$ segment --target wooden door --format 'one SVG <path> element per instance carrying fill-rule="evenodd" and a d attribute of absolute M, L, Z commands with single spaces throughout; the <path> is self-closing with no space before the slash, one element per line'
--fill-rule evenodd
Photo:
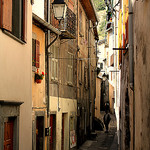
<path fill-rule="evenodd" d="M 5 122 L 4 125 L 4 150 L 13 150 L 13 131 L 14 121 L 13 120 L 9 120 Z"/>
<path fill-rule="evenodd" d="M 50 125 L 51 129 L 50 136 L 50 150 L 53 150 L 53 115 L 50 115 Z"/>
<path fill-rule="evenodd" d="M 50 135 L 50 143 L 49 150 L 56 150 L 56 116 L 57 115 L 54 114 L 50 115 L 50 126 L 51 130 Z"/>
<path fill-rule="evenodd" d="M 61 146 L 61 150 L 64 150 L 64 114 L 62 114 L 62 138 L 61 143 L 62 141 Z"/>

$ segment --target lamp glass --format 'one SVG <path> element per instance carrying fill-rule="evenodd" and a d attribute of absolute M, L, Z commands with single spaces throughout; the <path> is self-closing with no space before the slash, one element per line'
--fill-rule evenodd
<path fill-rule="evenodd" d="M 66 10 L 67 9 L 66 4 L 53 4 L 54 15 L 57 20 L 61 20 L 61 19 L 65 18 Z"/>

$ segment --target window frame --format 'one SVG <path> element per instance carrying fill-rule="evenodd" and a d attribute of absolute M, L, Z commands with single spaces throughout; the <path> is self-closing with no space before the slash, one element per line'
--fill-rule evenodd
<path fill-rule="evenodd" d="M 82 84 L 82 60 L 79 60 L 79 84 Z"/>
<path fill-rule="evenodd" d="M 32 66 L 36 68 L 40 68 L 40 42 L 37 40 L 33 38 L 32 37 Z M 35 60 L 34 64 L 33 65 L 33 60 Z M 36 58 L 33 58 L 33 54 L 34 52 L 34 57 Z M 34 42 L 35 44 L 34 46 L 33 44 Z"/>
<path fill-rule="evenodd" d="M 68 58 L 67 71 L 67 81 L 68 85 L 73 85 L 73 61 L 74 57 L 73 53 L 69 52 L 66 54 L 68 54 Z"/>
<path fill-rule="evenodd" d="M 2 28 L 4 33 L 9 36 L 16 40 L 22 44 L 26 43 L 27 41 L 27 1 L 25 0 L 18 0 L 18 4 L 18 9 L 15 8 L 13 9 L 13 6 L 17 6 L 17 5 L 13 5 L 13 2 L 15 1 L 10 0 L 8 1 L 0 1 L 1 14 L 0 17 L 0 28 Z M 18 11 L 18 17 L 16 20 L 16 15 L 13 13 L 17 12 L 12 10 L 19 10 Z M 13 20 L 15 21 L 18 22 L 18 27 L 15 26 L 17 24 L 14 22 L 14 26 L 13 24 Z M 15 16 L 14 18 L 12 17 Z M 7 11 L 8 10 L 10 11 Z M 15 29 L 17 30 L 14 30 Z"/>
<path fill-rule="evenodd" d="M 51 74 L 51 80 L 54 81 L 58 81 L 58 70 L 59 64 L 58 63 L 59 51 L 59 47 L 55 45 L 52 45 L 50 49 L 51 55 L 51 62 L 50 60 L 51 66 L 51 70 L 50 68 Z"/>

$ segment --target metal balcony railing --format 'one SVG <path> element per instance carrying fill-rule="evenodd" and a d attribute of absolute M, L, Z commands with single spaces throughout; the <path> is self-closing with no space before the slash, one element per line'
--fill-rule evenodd
<path fill-rule="evenodd" d="M 63 35 L 61 35 L 63 39 L 75 39 L 76 37 L 76 16 L 72 11 L 71 9 L 67 8 L 66 15 L 65 19 L 61 22 L 60 31 L 61 29 L 62 34 Z"/>

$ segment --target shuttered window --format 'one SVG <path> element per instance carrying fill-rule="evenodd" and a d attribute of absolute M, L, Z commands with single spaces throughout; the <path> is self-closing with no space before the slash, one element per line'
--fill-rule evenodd
<path fill-rule="evenodd" d="M 82 84 L 82 60 L 79 60 L 79 84 Z"/>
<path fill-rule="evenodd" d="M 58 56 L 59 58 L 58 54 L 58 50 L 59 50 L 57 46 L 53 45 L 51 47 L 51 79 L 57 81 L 58 79 Z"/>
<path fill-rule="evenodd" d="M 72 86 L 73 82 L 73 54 L 68 52 L 68 61 L 67 70 L 67 74 L 68 84 L 71 84 Z"/>
<path fill-rule="evenodd" d="M 79 32 L 82 33 L 82 11 L 83 10 L 79 9 Z"/>
<path fill-rule="evenodd" d="M 88 89 L 88 68 L 86 67 L 84 67 L 84 85 L 85 89 Z"/>
<path fill-rule="evenodd" d="M 21 40 L 25 42 L 27 42 L 27 0 L 0 0 L 0 27 L 8 31 L 15 36 Z"/>
<path fill-rule="evenodd" d="M 32 39 L 32 66 L 36 66 L 34 67 L 39 68 L 40 64 L 40 42 L 38 40 Z"/>

